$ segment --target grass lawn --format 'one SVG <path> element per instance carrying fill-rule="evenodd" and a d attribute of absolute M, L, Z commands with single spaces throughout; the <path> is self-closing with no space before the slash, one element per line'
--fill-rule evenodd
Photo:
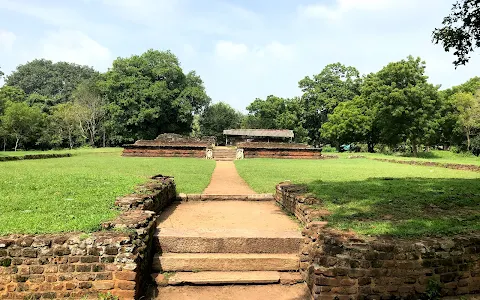
<path fill-rule="evenodd" d="M 328 219 L 329 225 L 339 229 L 351 230 L 364 235 L 388 235 L 404 237 L 426 235 L 449 235 L 480 230 L 480 173 L 454 170 L 436 167 L 415 166 L 381 162 L 363 159 L 309 160 L 252 159 L 235 162 L 239 173 L 256 192 L 273 192 L 275 184 L 285 180 L 308 185 L 309 190 L 315 194 L 332 214 Z"/>
<path fill-rule="evenodd" d="M 362 155 L 367 157 L 388 159 L 405 160 L 409 160 L 428 161 L 442 163 L 464 164 L 475 165 L 480 165 L 480 157 L 475 156 L 472 154 L 466 153 L 458 154 L 448 151 L 433 150 L 429 152 L 419 152 L 419 157 L 406 156 L 402 154 L 396 154 L 388 155 L 377 153 L 350 153 L 346 152 L 340 153 L 324 153 L 326 154 L 337 155 L 341 158 L 346 158 L 352 155 Z"/>
<path fill-rule="evenodd" d="M 132 192 L 136 185 L 147 181 L 150 176 L 158 174 L 174 176 L 178 192 L 191 193 L 200 193 L 208 184 L 215 165 L 215 161 L 190 158 L 151 158 L 121 157 L 121 148 L 108 148 L 106 149 L 85 149 L 70 151 L 74 156 L 66 158 L 0 162 L 0 235 L 12 233 L 43 233 L 73 231 L 81 231 L 90 232 L 98 229 L 101 222 L 114 218 L 120 212 L 113 205 L 116 197 Z"/>

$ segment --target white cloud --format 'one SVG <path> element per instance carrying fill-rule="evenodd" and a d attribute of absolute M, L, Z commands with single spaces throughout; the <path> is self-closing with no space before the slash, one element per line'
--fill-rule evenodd
<path fill-rule="evenodd" d="M 11 51 L 16 39 L 16 35 L 12 32 L 0 29 L 0 51 Z"/>
<path fill-rule="evenodd" d="M 215 47 L 215 55 L 221 58 L 229 60 L 234 60 L 245 55 L 248 51 L 248 47 L 244 44 L 240 43 L 234 43 L 230 41 L 218 41 Z"/>
<path fill-rule="evenodd" d="M 335 5 L 317 4 L 312 4 L 304 6 L 299 6 L 298 11 L 300 16 L 306 18 L 316 18 L 332 20 L 337 20 L 343 17 L 345 13 L 352 11 L 379 11 L 389 9 L 391 9 L 396 6 L 406 4 L 407 1 L 397 0 L 336 0 Z"/>
<path fill-rule="evenodd" d="M 46 38 L 42 42 L 42 56 L 53 61 L 65 61 L 85 65 L 93 66 L 101 70 L 105 70 L 111 63 L 112 59 L 112 55 L 109 49 L 100 44 L 81 31 L 60 30 L 58 31 L 48 33 Z"/>

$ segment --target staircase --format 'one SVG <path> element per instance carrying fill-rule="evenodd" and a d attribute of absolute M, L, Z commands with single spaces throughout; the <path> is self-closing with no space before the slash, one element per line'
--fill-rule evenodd
<path fill-rule="evenodd" d="M 227 201 L 217 202 L 204 201 L 180 203 L 163 214 L 160 218 L 155 238 L 157 253 L 154 258 L 153 269 L 160 296 L 162 287 L 183 285 L 192 286 L 221 285 L 274 285 L 285 284 L 292 285 L 303 282 L 299 270 L 299 250 L 303 240 L 297 225 L 285 215 L 270 201 L 259 202 L 237 201 Z"/>
<path fill-rule="evenodd" d="M 213 148 L 213 158 L 218 161 L 232 161 L 236 159 L 236 148 L 234 147 L 217 146 Z"/>

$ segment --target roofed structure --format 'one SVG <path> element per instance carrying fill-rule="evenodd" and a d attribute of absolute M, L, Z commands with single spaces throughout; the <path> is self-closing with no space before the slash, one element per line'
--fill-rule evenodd
<path fill-rule="evenodd" d="M 239 136 L 258 137 L 262 137 L 283 138 L 293 138 L 294 134 L 292 130 L 287 130 L 265 129 L 228 129 L 230 130 L 225 130 L 224 129 L 223 134 L 227 136 Z"/>

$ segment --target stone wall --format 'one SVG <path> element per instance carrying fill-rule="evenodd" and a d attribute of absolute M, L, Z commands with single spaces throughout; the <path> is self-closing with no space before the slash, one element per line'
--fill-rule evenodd
<path fill-rule="evenodd" d="M 0 162 L 5 161 L 30 160 L 37 159 L 62 158 L 63 157 L 69 157 L 73 156 L 69 153 L 64 153 L 62 154 L 32 154 L 21 156 L 0 156 Z"/>
<path fill-rule="evenodd" d="M 325 227 L 328 222 L 316 221 L 329 214 L 312 195 L 305 194 L 305 187 L 282 183 L 277 186 L 276 199 L 287 211 L 295 215 L 305 226 L 303 233 L 305 240 L 301 253 L 301 268 L 303 273 L 315 299 L 418 299 L 425 295 L 428 289 L 437 290 L 443 296 L 457 296 L 469 294 L 480 293 L 480 234 L 464 235 L 439 238 L 424 238 L 412 240 L 374 237 L 367 238 L 358 236 L 353 233 L 339 232 Z M 316 204 L 314 209 L 312 204 Z"/>
<path fill-rule="evenodd" d="M 318 159 L 333 158 L 329 157 L 323 156 L 321 152 L 321 148 L 314 148 L 310 146 L 305 144 L 285 143 L 271 143 L 249 142 L 245 142 L 243 143 L 238 143 L 236 148 L 243 149 L 244 158 L 274 158 L 297 159 Z"/>
<path fill-rule="evenodd" d="M 459 164 L 449 163 L 443 163 L 427 161 L 409 160 L 390 159 L 378 158 L 369 158 L 373 160 L 386 162 L 403 164 L 414 165 L 426 166 L 435 167 L 440 167 L 459 170 L 464 170 L 480 172 L 480 165 Z"/>
<path fill-rule="evenodd" d="M 213 146 L 215 142 L 215 137 L 203 137 L 199 138 L 167 133 L 159 135 L 155 140 L 137 140 L 134 144 L 124 145 L 123 156 L 154 157 L 185 157 L 206 158 L 206 150 Z"/>
<path fill-rule="evenodd" d="M 156 214 L 176 199 L 175 184 L 171 178 L 156 175 L 151 182 L 138 187 L 137 192 L 117 199 L 116 205 L 123 211 L 116 219 L 102 224 L 103 230 L 89 234 L 81 233 L 48 234 L 38 235 L 12 235 L 0 237 L 0 299 L 43 299 L 97 297 L 99 293 L 116 295 L 121 299 L 138 299 L 146 292 L 150 279 L 149 275 L 153 257 L 153 237 L 156 226 Z"/>

